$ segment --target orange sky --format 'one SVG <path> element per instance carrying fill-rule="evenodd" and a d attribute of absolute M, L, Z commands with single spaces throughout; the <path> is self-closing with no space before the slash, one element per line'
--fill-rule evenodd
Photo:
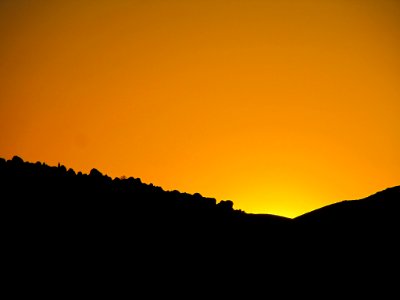
<path fill-rule="evenodd" d="M 268 213 L 293 217 L 328 204 L 347 199 L 357 199 L 400 183 L 400 2 L 395 0 L 270 0 L 181 0 L 137 1 L 131 0 L 55 1 L 1 0 L 0 8 L 0 156 L 7 159 L 17 154 L 29 162 L 43 161 L 51 165 L 61 163 L 78 171 L 89 172 L 93 167 L 110 176 L 133 176 L 170 190 L 200 194 L 220 200 L 232 199 L 235 208 L 251 213 Z"/>

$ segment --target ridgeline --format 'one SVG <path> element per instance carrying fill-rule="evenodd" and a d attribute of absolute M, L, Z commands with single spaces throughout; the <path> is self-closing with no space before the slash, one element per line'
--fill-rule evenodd
<path fill-rule="evenodd" d="M 13 263 L 10 273 L 20 270 L 45 270 L 80 277 L 83 269 L 96 279 L 99 274 L 107 277 L 111 272 L 122 275 L 130 272 L 142 277 L 161 273 L 165 281 L 170 277 L 172 269 L 181 281 L 205 272 L 207 278 L 251 274 L 256 270 L 269 270 L 263 278 L 281 276 L 297 277 L 304 268 L 313 270 L 313 276 L 346 267 L 360 275 L 363 266 L 368 265 L 369 270 L 393 262 L 398 256 L 397 238 L 400 226 L 400 186 L 389 188 L 364 199 L 343 201 L 317 209 L 293 219 L 267 214 L 251 214 L 235 209 L 232 201 L 203 197 L 200 193 L 193 194 L 164 190 L 160 187 L 144 183 L 138 178 L 112 178 L 93 168 L 88 175 L 62 166 L 49 166 L 41 162 L 32 163 L 15 156 L 10 160 L 0 159 L 0 184 L 4 231 L 3 240 L 7 259 Z"/>

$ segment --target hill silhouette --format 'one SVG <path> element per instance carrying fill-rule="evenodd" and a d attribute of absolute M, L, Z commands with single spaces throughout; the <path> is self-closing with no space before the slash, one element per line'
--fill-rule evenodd
<path fill-rule="evenodd" d="M 268 273 L 269 280 L 280 278 L 301 280 L 301 272 L 308 268 L 317 279 L 319 274 L 337 271 L 341 268 L 359 272 L 367 259 L 369 270 L 396 261 L 398 251 L 400 186 L 392 187 L 363 199 L 338 202 L 315 210 L 293 219 L 267 214 L 251 214 L 235 209 L 232 201 L 203 197 L 200 193 L 191 194 L 174 191 L 165 191 L 160 187 L 144 183 L 138 178 L 112 178 L 93 168 L 88 175 L 62 166 L 49 166 L 42 162 L 28 163 L 15 155 L 11 160 L 0 159 L 0 180 L 6 256 L 14 262 L 13 272 L 22 268 L 31 271 L 44 270 L 48 273 L 58 274 L 61 269 L 64 275 L 79 277 L 86 272 L 93 278 L 98 278 L 99 274 L 108 278 L 109 274 L 133 274 L 156 284 L 170 280 L 172 269 L 178 276 L 173 278 L 184 281 L 199 274 L 206 274 L 209 280 L 223 277 L 252 276 L 256 270 L 262 270 L 264 281 Z M 190 282 L 199 288 L 200 281 Z M 157 274 L 162 280 L 153 278 Z M 31 272 L 29 276 L 38 276 Z"/>
<path fill-rule="evenodd" d="M 51 222 L 53 229 L 57 226 L 63 227 L 68 224 L 70 231 L 73 227 L 93 224 L 124 228 L 131 228 L 133 224 L 138 225 L 150 232 L 156 234 L 163 231 L 172 230 L 175 234 L 183 230 L 192 230 L 209 234 L 221 231 L 225 235 L 234 231 L 236 235 L 241 229 L 246 230 L 259 225 L 278 226 L 291 220 L 285 217 L 270 215 L 255 216 L 233 208 L 233 203 L 230 199 L 217 202 L 215 198 L 207 198 L 198 193 L 190 194 L 177 191 L 165 191 L 160 187 L 149 184 L 142 183 L 140 178 L 111 178 L 94 168 L 87 174 L 78 173 L 62 165 L 54 166 L 49 166 L 44 163 L 35 163 L 25 162 L 15 155 L 11 160 L 0 159 L 0 168 L 2 191 L 6 204 L 15 209 L 15 217 L 21 218 L 21 224 L 29 221 L 33 225 L 39 222 Z"/>
<path fill-rule="evenodd" d="M 317 227 L 331 228 L 335 230 L 345 230 L 353 228 L 364 228 L 368 227 L 389 230 L 399 225 L 400 219 L 398 215 L 400 208 L 400 186 L 395 186 L 376 193 L 363 199 L 355 200 L 346 200 L 323 207 L 304 214 L 295 218 L 296 222 L 312 227 Z"/>
<path fill-rule="evenodd" d="M 380 257 L 381 263 L 386 259 L 393 258 L 397 258 L 398 242 L 396 238 L 400 232 L 400 186 L 395 186 L 378 192 L 363 199 L 351 200 L 345 200 L 319 208 L 299 216 L 293 219 L 293 229 L 298 241 L 300 240 L 304 243 L 327 253 L 331 253 L 333 251 L 337 253 L 345 253 L 349 256 L 360 257 L 368 256 L 373 257 Z M 365 261 L 372 261 L 368 259 Z"/>

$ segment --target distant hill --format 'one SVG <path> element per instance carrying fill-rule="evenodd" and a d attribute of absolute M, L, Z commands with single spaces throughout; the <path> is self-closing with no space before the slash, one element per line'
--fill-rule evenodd
<path fill-rule="evenodd" d="M 389 226 L 397 224 L 400 224 L 400 218 L 398 214 L 400 211 L 400 186 L 395 186 L 376 193 L 363 199 L 355 200 L 346 200 L 323 207 L 304 214 L 295 218 L 296 222 L 310 225 L 311 226 L 330 226 L 346 228 L 356 226 L 380 226 Z"/>
<path fill-rule="evenodd" d="M 348 246 L 357 243 L 363 244 L 367 243 L 371 246 L 378 241 L 381 242 L 393 242 L 393 236 L 400 233 L 400 186 L 395 186 L 376 193 L 363 199 L 355 200 L 346 200 L 322 207 L 297 217 L 293 220 L 297 228 L 302 228 L 303 232 L 306 232 L 314 237 L 317 235 L 325 239 L 345 241 Z"/>

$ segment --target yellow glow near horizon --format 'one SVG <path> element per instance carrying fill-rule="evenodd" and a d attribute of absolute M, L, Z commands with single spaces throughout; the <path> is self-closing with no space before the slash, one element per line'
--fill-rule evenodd
<path fill-rule="evenodd" d="M 17 155 L 28 161 L 43 161 L 49 164 L 61 163 L 78 171 L 88 172 L 93 167 L 110 176 L 133 176 L 170 190 L 200 194 L 220 200 L 232 199 L 235 208 L 251 213 L 267 213 L 293 217 L 328 204 L 347 199 L 358 199 L 400 183 L 400 92 L 400 2 L 392 0 L 246 0 L 190 0 L 139 1 L 115 0 L 50 1 L 2 0 L 0 7 L 0 156 L 8 159 Z"/>

